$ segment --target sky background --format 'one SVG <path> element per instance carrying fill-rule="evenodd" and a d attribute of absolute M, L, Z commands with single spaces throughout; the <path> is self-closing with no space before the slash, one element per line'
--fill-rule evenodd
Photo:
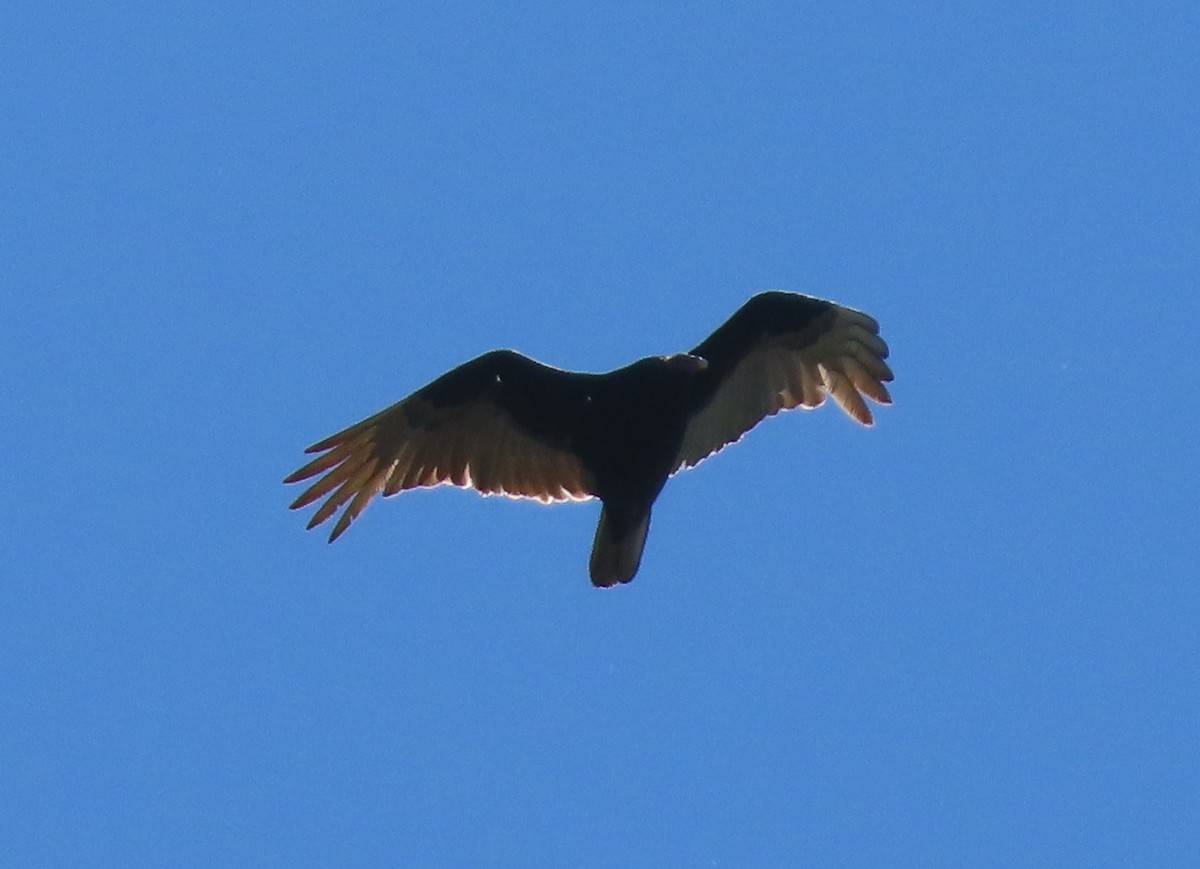
<path fill-rule="evenodd" d="M 1194 3 L 582 3 L 441 3 L 8 3 L 0 16 L 0 367 L 4 501 L 0 553 L 0 861 L 6 865 L 551 866 L 1200 866 L 1200 631 L 1196 340 L 1200 313 L 1200 10 Z M 769 420 L 739 445 L 667 484 L 635 583 L 599 592 L 586 579 L 597 504 L 548 507 L 439 488 L 377 502 L 334 547 L 286 508 L 302 449 L 492 347 L 510 347 L 560 366 L 593 371 L 695 346 L 753 293 L 772 286 L 828 297 L 874 314 L 892 348 L 895 404 L 862 430 L 831 405 Z"/>

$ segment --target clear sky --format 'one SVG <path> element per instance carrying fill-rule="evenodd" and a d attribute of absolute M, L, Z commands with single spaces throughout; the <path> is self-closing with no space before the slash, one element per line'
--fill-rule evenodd
<path fill-rule="evenodd" d="M 0 558 L 0 861 L 6 865 L 551 866 L 1200 866 L 1200 616 L 1196 349 L 1200 282 L 1200 8 L 1194 3 L 443 3 L 10 3 L 0 15 L 0 368 L 4 497 Z M 657 506 L 642 570 L 631 586 L 599 592 L 586 579 L 597 504 L 545 507 L 443 488 L 380 501 L 333 547 L 286 509 L 302 449 L 492 347 L 511 347 L 553 364 L 591 371 L 694 346 L 753 293 L 772 286 L 829 297 L 874 314 L 892 348 L 895 404 L 863 430 L 831 406 L 769 420 L 739 445 L 669 483 Z"/>

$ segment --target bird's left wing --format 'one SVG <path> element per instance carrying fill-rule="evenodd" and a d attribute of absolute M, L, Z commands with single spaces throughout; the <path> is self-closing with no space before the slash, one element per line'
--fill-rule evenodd
<path fill-rule="evenodd" d="M 290 507 L 297 510 L 326 497 L 307 527 L 323 524 L 349 501 L 330 534 L 330 543 L 343 533 L 378 493 L 387 497 L 408 489 L 446 484 L 474 488 L 484 494 L 500 494 L 543 501 L 585 500 L 593 496 L 590 475 L 561 435 L 566 402 L 574 374 L 545 366 L 512 351 L 494 351 L 456 368 L 400 402 L 306 449 L 306 453 L 324 453 L 284 479 L 290 484 L 321 475 Z"/>
<path fill-rule="evenodd" d="M 709 367 L 697 380 L 697 406 L 686 428 L 674 470 L 690 467 L 738 439 L 765 417 L 796 407 L 815 408 L 830 394 L 849 416 L 864 425 L 872 425 L 872 415 L 863 395 L 882 405 L 892 402 L 885 384 L 894 378 L 886 362 L 888 346 L 879 335 L 879 325 L 870 315 L 827 301 L 790 292 L 770 291 L 753 297 L 713 334 L 690 352 L 709 361 Z"/>

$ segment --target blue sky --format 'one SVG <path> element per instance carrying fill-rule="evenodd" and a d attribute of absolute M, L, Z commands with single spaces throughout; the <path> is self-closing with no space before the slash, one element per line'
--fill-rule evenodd
<path fill-rule="evenodd" d="M 0 856 L 7 865 L 893 865 L 1196 865 L 1200 857 L 1200 684 L 1195 367 L 1200 257 L 1200 12 L 1194 4 L 848 4 L 16 4 L 0 26 L 0 297 L 6 505 L 0 543 Z M 771 419 L 740 444 L 669 484 L 658 504 L 642 570 L 632 585 L 602 593 L 586 580 L 596 504 L 546 508 L 445 489 L 378 502 L 336 546 L 305 532 L 282 481 L 308 444 L 396 400 L 462 360 L 503 345 L 565 367 L 595 371 L 695 345 L 753 293 L 771 286 L 826 296 L 873 313 L 892 347 L 896 403 L 861 430 L 832 407 Z"/>

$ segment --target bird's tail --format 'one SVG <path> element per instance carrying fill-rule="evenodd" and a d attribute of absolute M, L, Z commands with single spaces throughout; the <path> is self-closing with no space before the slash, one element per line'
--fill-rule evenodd
<path fill-rule="evenodd" d="M 596 587 L 606 587 L 629 582 L 638 570 L 647 537 L 650 520 L 650 508 L 633 511 L 620 509 L 610 511 L 610 507 L 605 505 L 602 510 L 595 538 L 589 566 L 591 581 Z"/>

